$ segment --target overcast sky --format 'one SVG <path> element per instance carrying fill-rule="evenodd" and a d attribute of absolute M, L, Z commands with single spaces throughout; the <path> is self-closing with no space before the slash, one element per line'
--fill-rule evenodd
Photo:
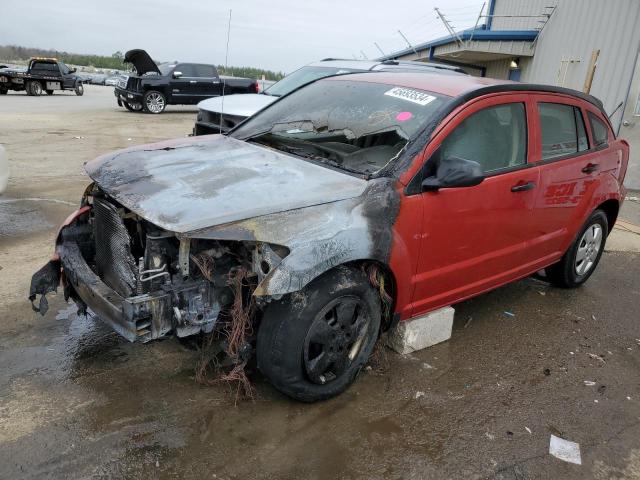
<path fill-rule="evenodd" d="M 389 1 L 353 0 L 321 0 L 312 2 L 303 0 L 273 0 L 269 2 L 257 0 L 33 0 L 24 1 L 3 0 L 0 9 L 0 43 L 54 49 L 78 53 L 110 54 L 135 48 L 144 48 L 155 59 L 164 61 L 173 60 L 224 63 L 228 12 L 232 9 L 231 35 L 228 64 L 238 66 L 252 66 L 289 72 L 306 63 L 327 57 L 352 58 L 364 54 L 371 58 L 380 55 L 373 42 L 377 42 L 386 53 L 405 48 L 406 44 L 396 30 L 401 30 L 414 45 L 445 35 L 446 31 L 433 10 L 437 5 L 457 30 L 473 26 L 483 2 L 471 0 L 399 0 Z"/>

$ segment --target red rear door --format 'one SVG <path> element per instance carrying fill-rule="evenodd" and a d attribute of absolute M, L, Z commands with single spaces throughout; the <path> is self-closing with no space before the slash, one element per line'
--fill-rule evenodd
<path fill-rule="evenodd" d="M 551 263 L 562 256 L 572 241 L 577 231 L 591 212 L 602 178 L 618 168 L 618 158 L 615 153 L 610 153 L 606 142 L 596 145 L 591 132 L 589 115 L 584 108 L 584 102 L 570 97 L 548 94 L 531 95 L 534 101 L 535 121 L 539 133 L 532 157 L 540 167 L 540 185 L 533 215 L 534 231 L 530 248 L 531 255 L 539 259 L 541 266 Z"/>

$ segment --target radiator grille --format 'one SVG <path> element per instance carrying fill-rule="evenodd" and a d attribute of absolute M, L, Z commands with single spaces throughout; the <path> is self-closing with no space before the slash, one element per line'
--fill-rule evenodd
<path fill-rule="evenodd" d="M 136 271 L 136 264 L 131 252 L 130 238 L 125 226 L 114 205 L 104 199 L 94 198 L 94 222 L 95 260 L 97 273 L 104 282 L 121 295 L 125 297 L 132 296 L 136 289 L 137 278 Z"/>

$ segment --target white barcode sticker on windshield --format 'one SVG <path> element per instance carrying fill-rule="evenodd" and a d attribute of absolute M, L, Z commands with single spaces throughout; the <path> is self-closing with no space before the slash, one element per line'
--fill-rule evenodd
<path fill-rule="evenodd" d="M 436 97 L 420 91 L 408 88 L 399 87 L 395 87 L 383 93 L 385 95 L 405 100 L 424 106 L 435 100 Z"/>

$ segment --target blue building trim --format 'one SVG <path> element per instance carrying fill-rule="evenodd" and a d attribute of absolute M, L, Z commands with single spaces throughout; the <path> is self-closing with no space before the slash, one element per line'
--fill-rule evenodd
<path fill-rule="evenodd" d="M 513 41 L 533 41 L 538 34 L 538 30 L 503 30 L 495 31 L 487 30 L 483 26 L 476 29 L 470 29 L 460 32 L 459 36 L 463 41 L 472 38 L 479 41 L 492 41 L 496 40 Z M 415 46 L 415 51 L 422 51 L 429 50 L 429 58 L 433 60 L 434 51 L 434 47 L 451 43 L 457 41 L 450 36 L 446 36 L 421 44 Z M 408 48 L 401 51 L 390 54 L 379 58 L 379 60 L 387 60 L 413 53 L 413 48 Z"/>
<path fill-rule="evenodd" d="M 489 3 L 488 12 L 488 16 L 486 24 L 488 30 L 490 30 L 491 29 L 493 17 L 495 9 L 495 4 L 496 0 L 490 0 Z"/>

